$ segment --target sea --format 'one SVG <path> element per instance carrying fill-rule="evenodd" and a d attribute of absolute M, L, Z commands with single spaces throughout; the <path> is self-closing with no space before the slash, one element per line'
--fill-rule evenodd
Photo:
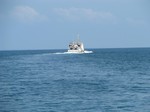
<path fill-rule="evenodd" d="M 87 49 L 93 52 L 89 52 L 82 54 L 76 54 L 66 53 L 66 49 L 48 50 L 28 50 L 0 51 L 0 112 L 150 112 L 150 48 L 108 48 L 104 49 Z"/>

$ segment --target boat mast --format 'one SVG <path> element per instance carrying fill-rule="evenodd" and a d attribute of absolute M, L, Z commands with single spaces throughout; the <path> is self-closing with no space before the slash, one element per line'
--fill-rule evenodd
<path fill-rule="evenodd" d="M 80 37 L 78 33 L 77 38 L 77 42 L 80 42 Z"/>

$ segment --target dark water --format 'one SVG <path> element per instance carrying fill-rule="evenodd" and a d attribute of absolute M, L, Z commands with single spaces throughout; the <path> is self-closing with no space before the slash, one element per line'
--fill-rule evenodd
<path fill-rule="evenodd" d="M 150 112 L 150 48 L 140 48 L 138 49 L 93 49 L 94 53 L 88 54 L 70 54 L 56 53 L 59 52 L 64 52 L 64 50 L 56 50 L 22 51 L 1 51 L 0 54 L 0 112 Z"/>

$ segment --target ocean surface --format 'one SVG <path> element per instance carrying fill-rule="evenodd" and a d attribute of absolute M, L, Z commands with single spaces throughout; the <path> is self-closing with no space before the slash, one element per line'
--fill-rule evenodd
<path fill-rule="evenodd" d="M 65 50 L 37 50 L 15 51 L 0 51 L 0 112 L 150 112 L 150 48 L 127 48 L 125 49 L 90 49 L 94 53 L 78 54 L 69 54 L 65 53 L 64 54 Z"/>

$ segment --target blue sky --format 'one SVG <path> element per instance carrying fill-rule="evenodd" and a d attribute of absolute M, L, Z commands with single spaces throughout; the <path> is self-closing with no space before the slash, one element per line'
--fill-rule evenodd
<path fill-rule="evenodd" d="M 76 38 L 77 34 L 80 34 L 80 38 L 84 43 L 86 48 L 113 48 L 136 47 L 150 47 L 150 0 L 0 0 L 0 50 L 16 50 L 39 49 L 68 49 L 68 43 Z"/>

